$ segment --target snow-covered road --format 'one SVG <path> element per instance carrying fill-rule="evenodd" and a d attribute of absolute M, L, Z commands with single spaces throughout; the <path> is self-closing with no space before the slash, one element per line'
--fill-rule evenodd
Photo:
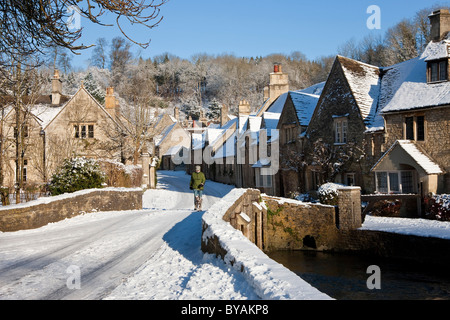
<path fill-rule="evenodd" d="M 189 177 L 182 172 L 160 172 L 158 190 L 149 190 L 144 195 L 143 210 L 136 211 L 91 213 L 48 225 L 38 229 L 4 233 L 0 233 L 0 299 L 205 299 L 259 299 L 240 273 L 233 270 L 220 260 L 212 256 L 203 254 L 200 249 L 201 225 L 202 212 L 193 212 L 193 197 L 188 187 Z M 233 187 L 208 181 L 204 204 L 204 210 L 229 192 Z"/>

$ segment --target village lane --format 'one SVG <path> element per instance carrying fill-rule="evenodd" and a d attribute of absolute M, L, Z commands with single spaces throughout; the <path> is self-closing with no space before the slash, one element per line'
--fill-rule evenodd
<path fill-rule="evenodd" d="M 159 189 L 147 191 L 144 196 L 144 209 L 137 211 L 98 212 L 72 218 L 37 229 L 6 233 L 0 233 L 0 299 L 43 299 L 47 300 L 70 299 L 176 299 L 197 294 L 194 283 L 202 286 L 203 279 L 221 279 L 229 282 L 220 284 L 215 288 L 210 288 L 218 298 L 257 298 L 242 279 L 236 280 L 234 274 L 229 274 L 227 268 L 218 261 L 205 261 L 200 250 L 201 218 L 202 212 L 192 212 L 193 197 L 188 187 L 189 176 L 178 172 L 169 174 L 162 174 L 159 178 Z M 216 186 L 209 189 L 205 197 L 205 209 L 230 190 L 230 186 L 211 183 Z M 161 266 L 160 273 L 150 278 L 146 275 L 142 277 L 135 273 L 146 268 L 157 270 L 156 264 Z M 200 299 L 210 297 L 211 292 L 203 291 L 204 296 L 195 296 Z M 197 274 L 197 279 L 189 285 L 190 278 Z M 140 287 L 126 285 L 137 281 Z M 236 286 L 236 282 L 241 283 L 245 289 Z"/>

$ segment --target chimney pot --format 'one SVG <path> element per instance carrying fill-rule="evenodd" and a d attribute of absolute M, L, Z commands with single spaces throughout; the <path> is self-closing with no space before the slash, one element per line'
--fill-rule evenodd
<path fill-rule="evenodd" d="M 116 111 L 117 103 L 116 99 L 114 95 L 114 88 L 112 87 L 108 87 L 106 90 L 105 104 L 105 108 L 112 117 L 115 118 L 116 116 Z"/>
<path fill-rule="evenodd" d="M 62 93 L 62 83 L 60 77 L 59 70 L 57 69 L 54 70 L 54 75 L 52 81 L 52 105 L 54 105 L 55 106 L 60 104 L 61 97 Z"/>

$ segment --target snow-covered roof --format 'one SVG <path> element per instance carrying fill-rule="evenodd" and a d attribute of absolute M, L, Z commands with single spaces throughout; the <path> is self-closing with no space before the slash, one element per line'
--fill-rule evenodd
<path fill-rule="evenodd" d="M 308 126 L 317 104 L 320 97 L 319 95 L 311 94 L 300 91 L 296 91 L 294 92 L 290 92 L 290 95 L 296 110 L 298 120 L 301 126 Z"/>
<path fill-rule="evenodd" d="M 282 113 L 284 107 L 289 94 L 289 92 L 288 92 L 279 96 L 271 105 L 267 110 L 266 112 L 277 113 Z"/>
<path fill-rule="evenodd" d="M 270 130 L 271 129 L 276 129 L 278 125 L 279 120 L 281 115 L 280 113 L 266 112 L 264 114 L 263 112 L 263 117 L 265 128 L 266 129 Z"/>
<path fill-rule="evenodd" d="M 213 157 L 213 159 L 217 159 L 227 157 L 234 157 L 236 154 L 236 144 L 235 146 L 236 131 L 234 131 L 232 135 L 228 138 L 222 146 L 218 148 Z"/>
<path fill-rule="evenodd" d="M 281 114 L 288 98 L 290 96 L 297 114 L 297 118 L 302 126 L 308 126 L 317 104 L 324 86 L 324 82 L 323 82 L 305 89 L 296 91 L 290 91 L 281 95 L 276 99 L 268 109 L 265 113 L 276 114 Z"/>
<path fill-rule="evenodd" d="M 446 38 L 446 39 L 440 42 L 430 42 L 427 47 L 425 51 L 426 55 L 425 61 L 429 61 L 441 59 L 450 58 L 450 37 L 448 34 Z"/>
<path fill-rule="evenodd" d="M 162 132 L 160 136 L 161 138 L 157 141 L 155 141 L 156 146 L 162 145 L 161 144 L 166 138 L 170 132 L 174 128 L 175 124 L 176 123 L 173 123 L 165 128 Z"/>
<path fill-rule="evenodd" d="M 205 140 L 204 136 L 207 134 L 204 132 L 202 133 L 192 133 L 192 149 L 194 150 L 199 149 L 203 149 L 203 148 L 205 144 Z"/>
<path fill-rule="evenodd" d="M 54 107 L 47 105 L 39 104 L 41 105 L 36 105 L 31 108 L 31 111 L 33 115 L 37 118 L 43 128 L 46 128 L 49 123 L 53 120 L 64 107 L 65 105 Z"/>
<path fill-rule="evenodd" d="M 299 92 L 315 95 L 320 96 L 326 83 L 325 81 L 316 84 L 304 89 L 296 91 Z"/>
<path fill-rule="evenodd" d="M 371 171 L 375 171 L 378 166 L 395 148 L 399 147 L 403 149 L 415 162 L 419 167 L 423 169 L 426 174 L 442 174 L 443 172 L 439 166 L 431 159 L 424 153 L 419 149 L 415 143 L 409 140 L 397 140 L 391 147 L 380 159 L 373 167 Z"/>
<path fill-rule="evenodd" d="M 340 56 L 337 57 L 341 65 L 345 76 L 358 106 L 362 118 L 367 128 L 379 125 L 378 121 L 382 118 L 377 117 L 378 111 L 378 100 L 380 93 L 380 68 L 351 59 Z"/>
<path fill-rule="evenodd" d="M 390 67 L 383 69 L 382 88 L 380 98 L 380 107 L 382 113 L 401 111 L 450 104 L 450 81 L 435 83 L 427 83 L 427 61 L 441 57 L 447 49 L 449 42 L 448 38 L 438 43 L 430 42 L 421 56 Z"/>

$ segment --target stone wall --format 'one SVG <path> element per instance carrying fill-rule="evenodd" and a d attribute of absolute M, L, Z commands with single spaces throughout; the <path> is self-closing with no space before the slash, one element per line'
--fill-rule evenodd
<path fill-rule="evenodd" d="M 203 252 L 217 255 L 223 259 L 230 267 L 242 273 L 242 275 L 255 290 L 259 297 L 264 300 L 289 300 L 330 299 L 330 298 L 305 282 L 285 267 L 271 259 L 250 241 L 246 239 L 244 235 L 236 226 L 240 228 L 238 215 L 244 213 L 250 216 L 252 212 L 261 208 L 262 213 L 265 209 L 258 190 L 247 189 L 234 189 L 227 195 L 214 204 L 202 217 L 203 229 L 201 247 Z M 233 228 L 231 224 L 236 224 Z"/>
<path fill-rule="evenodd" d="M 23 204 L 4 207 L 0 207 L 0 231 L 5 232 L 9 232 L 27 229 L 32 229 L 41 227 L 47 224 L 59 221 L 85 213 L 97 211 L 111 211 L 134 210 L 142 209 L 142 203 L 143 189 L 109 188 L 78 191 L 72 194 L 65 194 L 53 197 L 43 198 Z"/>
<path fill-rule="evenodd" d="M 215 205 L 203 217 L 202 252 L 214 254 L 221 257 L 240 271 L 245 271 L 248 255 L 254 255 L 254 249 L 243 245 L 244 236 L 263 251 L 286 250 L 316 250 L 334 252 L 349 253 L 406 260 L 415 263 L 426 263 L 441 266 L 448 266 L 450 262 L 450 241 L 445 239 L 422 237 L 378 231 L 361 230 L 361 219 L 360 192 L 359 188 L 347 187 L 339 190 L 340 196 L 340 207 L 338 212 L 333 206 L 305 203 L 290 199 L 260 195 L 259 190 L 247 189 L 236 189 Z"/>
<path fill-rule="evenodd" d="M 317 204 L 309 204 L 298 201 L 287 199 L 271 197 L 262 197 L 267 207 L 267 221 L 265 251 L 280 250 L 291 250 L 310 249 L 325 250 L 330 249 L 337 235 L 337 230 L 335 216 L 335 207 Z"/>
<path fill-rule="evenodd" d="M 446 173 L 442 179 L 440 184 L 440 188 L 443 193 L 450 193 L 450 184 L 447 182 L 450 181 L 450 154 L 448 151 L 450 148 L 450 132 L 448 129 L 450 125 L 450 117 L 449 106 L 445 106 L 438 108 L 431 108 L 418 112 L 408 112 L 385 115 L 386 123 L 386 149 L 394 144 L 396 140 L 401 140 L 405 138 L 403 132 L 405 117 L 411 117 L 424 116 L 425 120 L 425 141 L 416 141 L 417 145 L 423 149 Z"/>
<path fill-rule="evenodd" d="M 344 187 L 337 189 L 338 195 L 338 213 L 336 217 L 337 221 L 336 222 L 337 227 L 341 230 L 352 230 L 360 228 L 362 226 L 361 211 L 361 187 Z"/>

